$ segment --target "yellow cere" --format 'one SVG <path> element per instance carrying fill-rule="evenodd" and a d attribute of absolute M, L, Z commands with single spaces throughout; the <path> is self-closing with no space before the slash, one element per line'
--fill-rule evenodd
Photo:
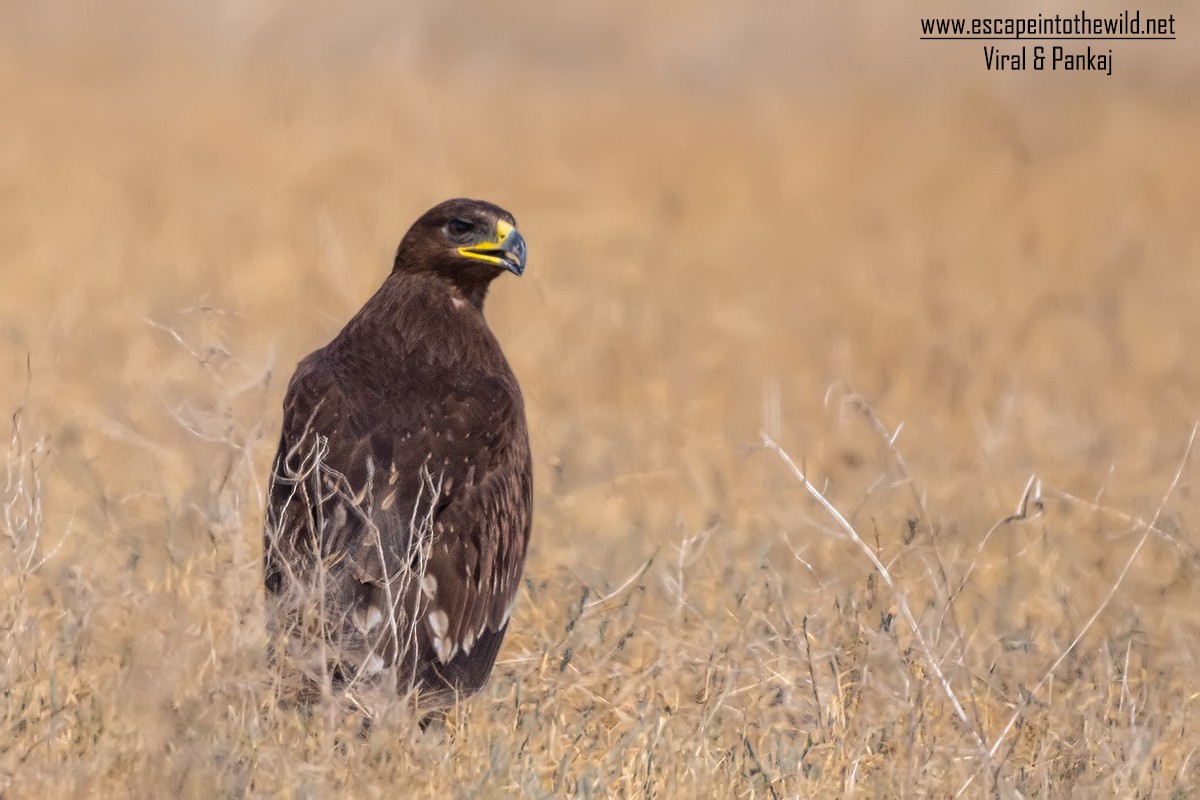
<path fill-rule="evenodd" d="M 485 241 L 473 246 L 465 246 L 457 249 L 461 255 L 486 261 L 494 264 L 503 265 L 505 260 L 489 252 L 499 248 L 515 229 L 513 225 L 504 220 L 498 220 L 496 228 L 496 239 L 492 241 Z"/>

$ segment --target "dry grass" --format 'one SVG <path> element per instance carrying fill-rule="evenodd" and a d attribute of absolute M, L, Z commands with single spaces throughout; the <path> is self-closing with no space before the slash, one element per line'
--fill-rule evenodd
<path fill-rule="evenodd" d="M 6 122 L 0 157 L 0 403 L 12 419 L 0 500 L 0 687 L 0 793 L 6 798 L 56 796 L 717 796 L 1186 796 L 1200 781 L 1196 724 L 1200 639 L 1193 423 L 1200 418 L 1200 237 L 1194 47 L 1127 57 L 1128 71 L 1112 79 L 979 76 L 967 51 L 912 50 L 905 16 L 760 21 L 705 14 L 567 11 L 540 28 L 520 2 L 499 16 L 480 8 L 424 9 L 407 28 L 371 4 L 355 15 L 306 4 L 205 28 L 200 18 L 130 25 L 135 8 L 78 22 L 6 9 L 0 75 Z M 432 202 L 457 194 L 487 197 L 514 210 L 532 249 L 526 278 L 498 282 L 488 312 L 526 391 L 536 461 L 535 536 L 524 588 L 493 681 L 439 732 L 417 735 L 400 708 L 358 741 L 332 707 L 305 714 L 279 708 L 265 662 L 259 567 L 262 503 L 284 384 L 298 358 L 329 338 L 378 283 L 402 229 Z M 827 49 L 791 57 L 788 24 Z"/>

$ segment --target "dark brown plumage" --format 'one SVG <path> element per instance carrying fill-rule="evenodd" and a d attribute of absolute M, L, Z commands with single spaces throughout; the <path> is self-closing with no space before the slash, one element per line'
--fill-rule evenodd
<path fill-rule="evenodd" d="M 275 623 L 275 646 L 285 643 L 310 680 L 337 688 L 392 681 L 400 694 L 416 689 L 422 708 L 438 708 L 485 685 L 507 627 L 524 562 L 530 529 L 532 496 L 531 460 L 522 397 L 516 380 L 481 312 L 489 283 L 503 272 L 523 273 L 526 247 L 511 214 L 487 202 L 459 199 L 441 203 L 419 218 L 401 241 L 392 271 L 378 291 L 329 344 L 301 360 L 285 394 L 282 434 L 269 491 L 264 553 L 264 579 Z"/>

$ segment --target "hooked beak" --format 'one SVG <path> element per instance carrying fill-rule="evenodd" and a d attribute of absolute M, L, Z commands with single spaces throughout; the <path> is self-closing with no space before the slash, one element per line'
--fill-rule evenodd
<path fill-rule="evenodd" d="M 486 241 L 473 246 L 458 248 L 459 255 L 486 261 L 519 276 L 523 273 L 526 263 L 526 244 L 523 237 L 514 226 L 503 220 L 498 221 L 494 241 Z"/>

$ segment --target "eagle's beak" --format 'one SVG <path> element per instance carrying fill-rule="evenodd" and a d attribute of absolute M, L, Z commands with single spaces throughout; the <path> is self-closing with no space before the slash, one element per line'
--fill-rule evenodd
<path fill-rule="evenodd" d="M 514 226 L 503 220 L 497 222 L 496 237 L 494 241 L 486 241 L 473 246 L 458 248 L 458 252 L 463 256 L 480 259 L 496 265 L 519 276 L 523 273 L 526 263 L 526 244 L 523 237 Z"/>

